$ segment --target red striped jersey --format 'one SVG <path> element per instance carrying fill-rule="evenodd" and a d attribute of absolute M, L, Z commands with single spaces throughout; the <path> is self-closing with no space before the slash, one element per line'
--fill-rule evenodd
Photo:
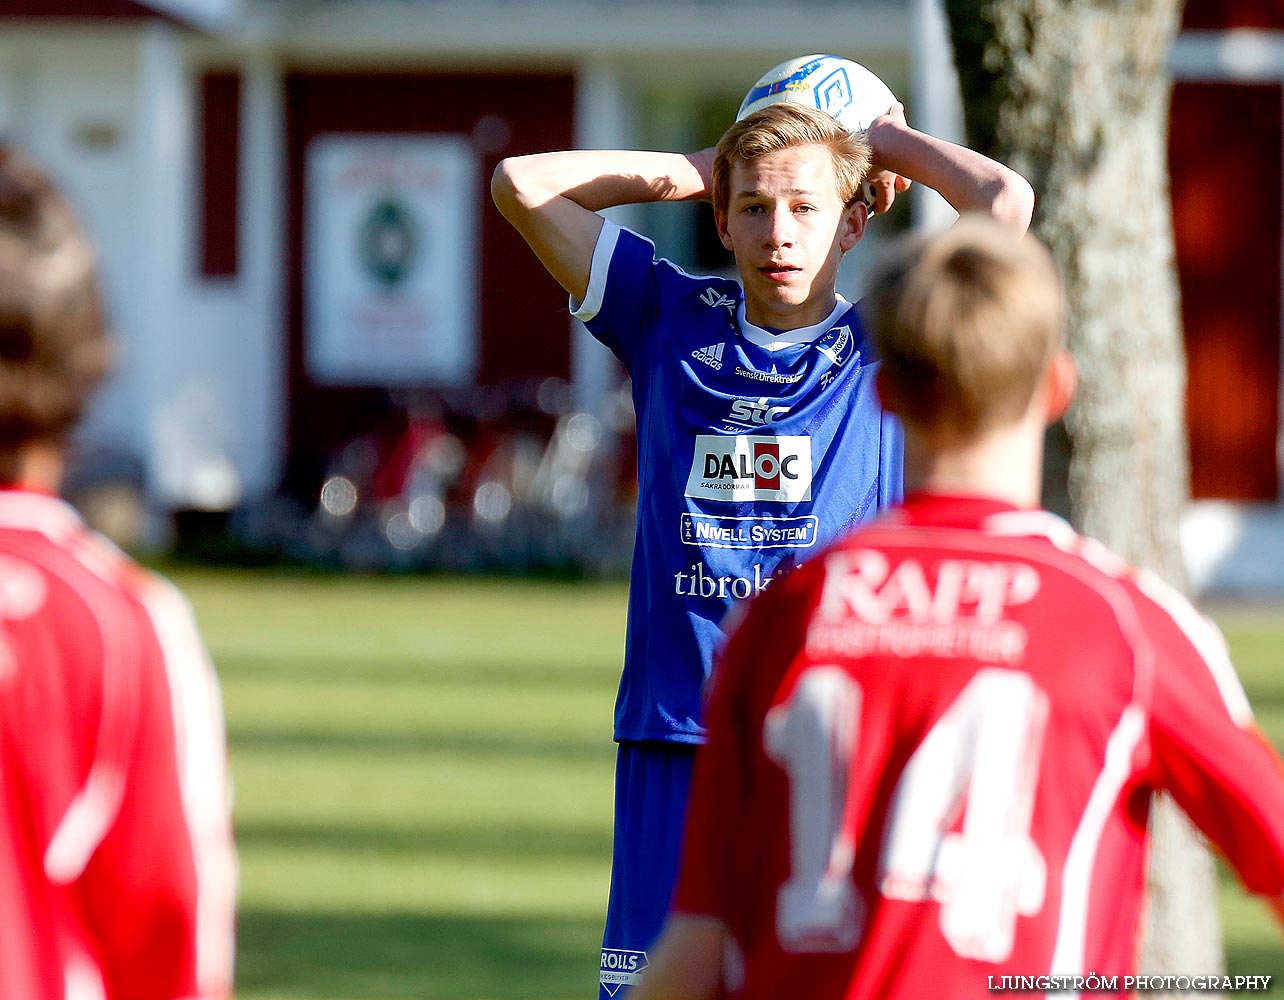
<path fill-rule="evenodd" d="M 86 528 L 69 506 L 51 496 L 13 490 L 0 492 L 0 997 L 26 1000 L 219 999 L 230 995 L 236 865 L 232 848 L 221 701 L 213 672 L 186 602 L 166 583 L 143 570 Z"/>
<path fill-rule="evenodd" d="M 873 998 L 986 996 L 990 977 L 1134 973 L 1143 903 L 1147 819 L 1152 793 L 1165 788 L 1227 858 L 1250 890 L 1277 897 L 1284 893 L 1284 768 L 1259 734 L 1220 635 L 1190 604 L 1149 574 L 1136 572 L 1053 516 L 984 500 L 923 495 L 827 551 L 757 599 L 729 642 L 709 706 L 710 744 L 698 753 L 676 910 L 720 918 L 732 938 L 726 967 L 732 995 L 743 997 Z"/>

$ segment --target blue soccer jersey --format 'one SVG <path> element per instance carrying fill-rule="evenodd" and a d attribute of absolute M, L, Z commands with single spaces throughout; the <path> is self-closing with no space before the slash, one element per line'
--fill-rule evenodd
<path fill-rule="evenodd" d="M 624 670 L 616 706 L 615 739 L 701 743 L 701 693 L 722 636 L 721 623 L 730 606 L 763 590 L 774 575 L 808 559 L 836 537 L 901 497 L 903 440 L 896 420 L 884 414 L 875 395 L 872 348 L 853 306 L 840 298 L 828 319 L 812 327 L 777 333 L 746 322 L 742 290 L 733 279 L 691 276 L 666 260 L 656 260 L 651 241 L 607 221 L 596 244 L 587 294 L 574 313 L 624 364 L 632 379 L 638 438 L 639 507 L 631 576 Z"/>

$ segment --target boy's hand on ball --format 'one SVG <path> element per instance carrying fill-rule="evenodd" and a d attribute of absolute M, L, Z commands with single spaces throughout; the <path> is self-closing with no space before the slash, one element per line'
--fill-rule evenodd
<path fill-rule="evenodd" d="M 866 182 L 866 189 L 872 193 L 874 202 L 873 209 L 873 214 L 880 215 L 890 210 L 898 194 L 905 192 L 911 185 L 911 180 L 904 176 L 883 170 L 875 173 L 871 173 Z"/>
<path fill-rule="evenodd" d="M 872 152 L 871 167 L 865 183 L 866 191 L 874 197 L 873 213 L 877 215 L 886 213 L 893 205 L 897 195 L 905 192 L 911 185 L 911 179 L 883 167 L 879 159 L 878 137 L 885 128 L 906 125 L 904 105 L 897 101 L 881 116 L 872 123 L 866 133 Z"/>

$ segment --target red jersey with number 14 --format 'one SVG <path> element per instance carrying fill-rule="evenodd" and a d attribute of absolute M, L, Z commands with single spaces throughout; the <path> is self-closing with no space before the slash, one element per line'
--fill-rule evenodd
<path fill-rule="evenodd" d="M 1219 634 L 1188 603 L 1148 574 L 1137 574 L 1049 513 L 1017 510 L 992 501 L 917 495 L 884 520 L 851 536 L 756 600 L 729 643 L 709 709 L 710 744 L 698 754 L 676 910 L 721 919 L 734 942 L 726 966 L 731 994 L 744 997 L 873 998 L 985 995 L 991 977 L 1133 973 L 1139 940 L 1149 803 L 1153 791 L 1166 788 L 1229 860 L 1251 891 L 1284 894 L 1284 769 L 1258 733 Z"/>

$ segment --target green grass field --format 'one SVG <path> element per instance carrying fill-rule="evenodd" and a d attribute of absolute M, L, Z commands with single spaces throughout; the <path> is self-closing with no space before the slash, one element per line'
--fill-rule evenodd
<path fill-rule="evenodd" d="M 596 989 L 598 943 L 608 881 L 614 752 L 610 740 L 613 699 L 623 640 L 624 586 L 418 578 L 359 578 L 264 572 L 184 570 L 170 574 L 192 600 L 222 677 L 230 737 L 242 879 L 238 995 L 243 1000 L 465 1000 L 591 997 Z M 1284 610 L 1218 609 L 1266 732 L 1284 746 Z M 1284 976 L 1284 956 L 1263 909 L 1228 885 L 1223 893 L 1232 970 Z"/>

